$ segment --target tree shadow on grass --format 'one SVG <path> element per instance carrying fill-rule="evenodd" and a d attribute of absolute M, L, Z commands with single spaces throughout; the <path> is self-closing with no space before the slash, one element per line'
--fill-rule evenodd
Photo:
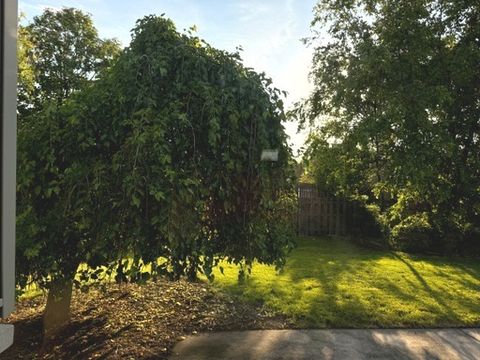
<path fill-rule="evenodd" d="M 255 275 L 255 267 L 252 276 L 244 285 L 230 284 L 226 286 L 228 291 L 238 294 L 242 297 L 242 292 L 247 293 L 243 298 L 252 301 L 265 301 L 266 305 L 293 318 L 296 328 L 351 327 L 353 323 L 363 326 L 377 326 L 376 322 L 362 302 L 350 294 L 338 288 L 342 276 L 352 274 L 356 268 L 364 266 L 364 262 L 378 261 L 385 255 L 380 252 L 367 251 L 340 239 L 318 239 L 323 242 L 326 251 L 321 251 L 315 243 L 316 239 L 302 239 L 301 244 L 287 261 L 285 268 L 281 274 L 268 283 L 258 281 Z"/>
<path fill-rule="evenodd" d="M 247 300 L 264 301 L 266 305 L 294 318 L 295 327 L 303 328 L 340 327 L 363 327 L 450 326 L 473 325 L 476 320 L 467 314 L 479 313 L 480 306 L 475 299 L 464 298 L 455 292 L 449 293 L 441 287 L 437 289 L 429 283 L 408 257 L 391 252 L 366 250 L 341 239 L 320 239 L 319 246 L 315 246 L 315 239 L 302 239 L 300 245 L 288 259 L 284 272 L 269 282 L 257 280 L 254 267 L 252 278 L 239 288 L 235 283 L 226 286 L 241 296 L 245 291 Z M 471 282 L 461 282 L 461 272 L 455 284 L 465 291 L 473 291 L 475 284 Z M 437 260 L 450 266 L 450 261 L 443 259 L 431 259 L 425 257 L 420 260 L 434 266 Z M 429 266 L 427 274 L 431 274 L 434 280 L 437 275 Z"/>
<path fill-rule="evenodd" d="M 365 266 L 364 262 L 379 261 L 384 255 L 375 251 L 370 252 L 360 248 L 353 244 L 346 245 L 342 242 L 346 240 L 333 238 L 330 240 L 339 242 L 336 247 L 333 243 L 333 251 L 323 254 L 318 254 L 320 258 L 316 265 L 312 266 L 315 262 L 307 262 L 300 256 L 289 259 L 287 263 L 288 268 L 287 272 L 294 284 L 310 279 L 317 281 L 320 289 L 317 294 L 310 296 L 310 300 L 305 304 L 307 315 L 300 323 L 302 327 L 310 328 L 327 327 L 340 328 L 359 327 L 374 327 L 378 325 L 369 310 L 359 298 L 339 285 L 344 285 L 342 278 L 346 276 L 353 282 L 358 281 L 353 275 L 357 269 Z M 309 290 L 298 287 L 293 300 L 302 298 Z M 316 256 L 312 252 L 308 257 Z"/>
<path fill-rule="evenodd" d="M 399 254 L 394 254 L 394 257 L 401 262 L 406 265 L 411 272 L 414 276 L 417 281 L 421 284 L 423 288 L 445 311 L 449 311 L 450 313 L 450 310 L 440 295 L 430 287 L 430 286 L 421 275 L 410 262 L 404 259 L 404 257 L 397 255 Z"/>
<path fill-rule="evenodd" d="M 460 274 L 458 276 L 454 277 L 444 272 L 439 272 L 438 275 L 441 276 L 445 276 L 449 277 L 452 281 L 458 281 L 466 287 L 472 288 L 476 288 L 480 293 L 480 259 L 476 263 L 470 260 L 465 264 L 455 262 L 451 265 L 455 266 Z M 471 279 L 467 279 L 465 275 L 469 275 L 467 276 Z"/>
<path fill-rule="evenodd" d="M 412 264 L 411 262 L 403 256 L 399 256 L 398 254 L 394 254 L 394 257 L 406 266 L 413 275 L 416 280 L 421 286 L 423 291 L 427 294 L 429 298 L 435 301 L 441 309 L 441 313 L 437 316 L 452 324 L 462 325 L 462 318 L 457 312 L 453 310 L 451 305 L 445 299 L 453 300 L 457 306 L 465 309 L 473 313 L 480 311 L 480 306 L 478 302 L 467 297 L 460 296 L 456 294 L 451 295 L 448 291 L 436 290 L 432 287 Z M 439 276 L 448 278 L 452 281 L 459 283 L 466 288 L 473 289 L 477 288 L 480 290 L 473 282 L 453 277 L 445 272 L 438 273 L 438 271 L 434 273 Z M 415 301 L 420 301 L 417 297 Z M 448 266 L 453 264 L 447 263 Z"/>

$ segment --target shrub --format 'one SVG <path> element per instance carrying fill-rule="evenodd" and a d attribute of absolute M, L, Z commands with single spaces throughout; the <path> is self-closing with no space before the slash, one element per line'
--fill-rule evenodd
<path fill-rule="evenodd" d="M 460 248 L 460 254 L 466 256 L 480 256 L 480 228 L 472 225 L 468 225 L 466 229 L 461 247 Z"/>
<path fill-rule="evenodd" d="M 359 202 L 358 201 L 355 219 L 352 225 L 352 240 L 357 243 L 363 246 L 385 248 L 389 246 L 386 240 L 388 237 L 389 229 L 386 223 L 385 218 L 382 214 L 379 207 L 376 205 L 365 205 Z"/>
<path fill-rule="evenodd" d="M 428 252 L 432 250 L 434 243 L 433 241 L 434 237 L 434 230 L 430 222 L 426 213 L 419 213 L 408 216 L 392 228 L 390 239 L 391 244 L 394 248 L 403 251 L 416 253 L 423 252 Z"/>

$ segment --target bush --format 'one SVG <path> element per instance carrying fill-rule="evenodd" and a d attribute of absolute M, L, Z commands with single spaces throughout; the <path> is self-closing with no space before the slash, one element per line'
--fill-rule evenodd
<path fill-rule="evenodd" d="M 434 230 L 430 222 L 426 213 L 419 213 L 409 216 L 393 227 L 390 238 L 391 244 L 395 249 L 407 252 L 418 253 L 432 251 L 434 244 Z"/>
<path fill-rule="evenodd" d="M 388 237 L 389 229 L 379 207 L 375 205 L 365 205 L 358 202 L 355 219 L 352 225 L 352 240 L 362 246 L 381 248 L 387 248 L 389 245 L 386 240 Z"/>
<path fill-rule="evenodd" d="M 465 221 L 465 217 L 452 211 L 446 212 L 437 212 L 434 217 L 431 217 L 431 223 L 438 235 L 436 242 L 435 247 L 439 249 L 443 255 L 449 256 L 454 255 L 474 256 L 479 254 L 480 246 L 479 240 L 480 229 L 476 228 L 472 223 Z"/>
<path fill-rule="evenodd" d="M 467 225 L 464 235 L 463 240 L 460 247 L 460 255 L 467 256 L 480 256 L 480 227 L 476 227 L 472 225 Z"/>

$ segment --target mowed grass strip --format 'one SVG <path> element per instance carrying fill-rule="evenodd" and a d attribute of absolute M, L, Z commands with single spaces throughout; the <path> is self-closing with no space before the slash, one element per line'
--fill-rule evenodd
<path fill-rule="evenodd" d="M 272 266 L 254 265 L 251 277 L 240 285 L 237 280 L 238 271 L 235 267 L 224 263 L 224 276 L 216 269 L 214 285 L 219 288 L 244 300 L 263 304 L 274 311 L 292 317 L 297 327 L 354 327 L 421 327 L 480 326 L 480 261 L 476 259 L 451 259 L 429 256 L 414 256 L 401 253 L 372 250 L 361 248 L 344 239 L 323 237 L 319 238 L 299 238 L 297 248 L 292 252 L 283 271 L 278 275 Z"/>

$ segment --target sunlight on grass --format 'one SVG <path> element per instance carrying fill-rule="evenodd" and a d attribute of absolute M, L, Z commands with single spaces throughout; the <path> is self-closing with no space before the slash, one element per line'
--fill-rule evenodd
<path fill-rule="evenodd" d="M 31 299 L 39 296 L 44 295 L 44 290 L 43 292 L 37 284 L 28 284 L 23 290 L 21 294 L 18 299 L 19 301 Z"/>
<path fill-rule="evenodd" d="M 248 301 L 263 303 L 274 310 L 294 318 L 300 327 L 393 327 L 412 326 L 425 327 L 448 326 L 480 326 L 480 264 L 478 260 L 458 259 L 452 260 L 439 257 L 415 256 L 398 253 L 362 249 L 343 239 L 335 238 L 301 238 L 281 274 L 277 274 L 272 266 L 254 265 L 251 277 L 243 284 L 239 285 L 237 281 L 237 269 L 227 264 L 223 264 L 225 276 L 215 270 L 215 286 Z"/>
<path fill-rule="evenodd" d="M 33 282 L 28 284 L 25 288 L 21 289 L 21 294 L 18 298 L 20 301 L 34 298 L 43 295 L 47 293 L 47 289 L 43 289 L 36 283 Z M 90 279 L 86 281 L 82 281 L 82 285 L 86 285 L 88 286 L 97 284 L 115 282 L 116 271 L 112 270 L 111 274 L 108 275 L 106 272 L 108 268 L 105 266 L 101 266 L 96 269 L 101 269 L 102 271 L 97 280 Z M 88 271 L 93 272 L 95 269 L 91 268 L 86 264 L 84 263 L 79 265 L 77 273 L 75 279 L 81 281 L 80 271 Z M 125 258 L 124 261 L 124 269 L 127 270 L 131 267 L 132 258 Z M 141 265 L 141 271 L 150 273 L 152 268 L 152 264 Z M 158 266 L 159 265 L 166 261 L 163 257 L 156 260 Z"/>

